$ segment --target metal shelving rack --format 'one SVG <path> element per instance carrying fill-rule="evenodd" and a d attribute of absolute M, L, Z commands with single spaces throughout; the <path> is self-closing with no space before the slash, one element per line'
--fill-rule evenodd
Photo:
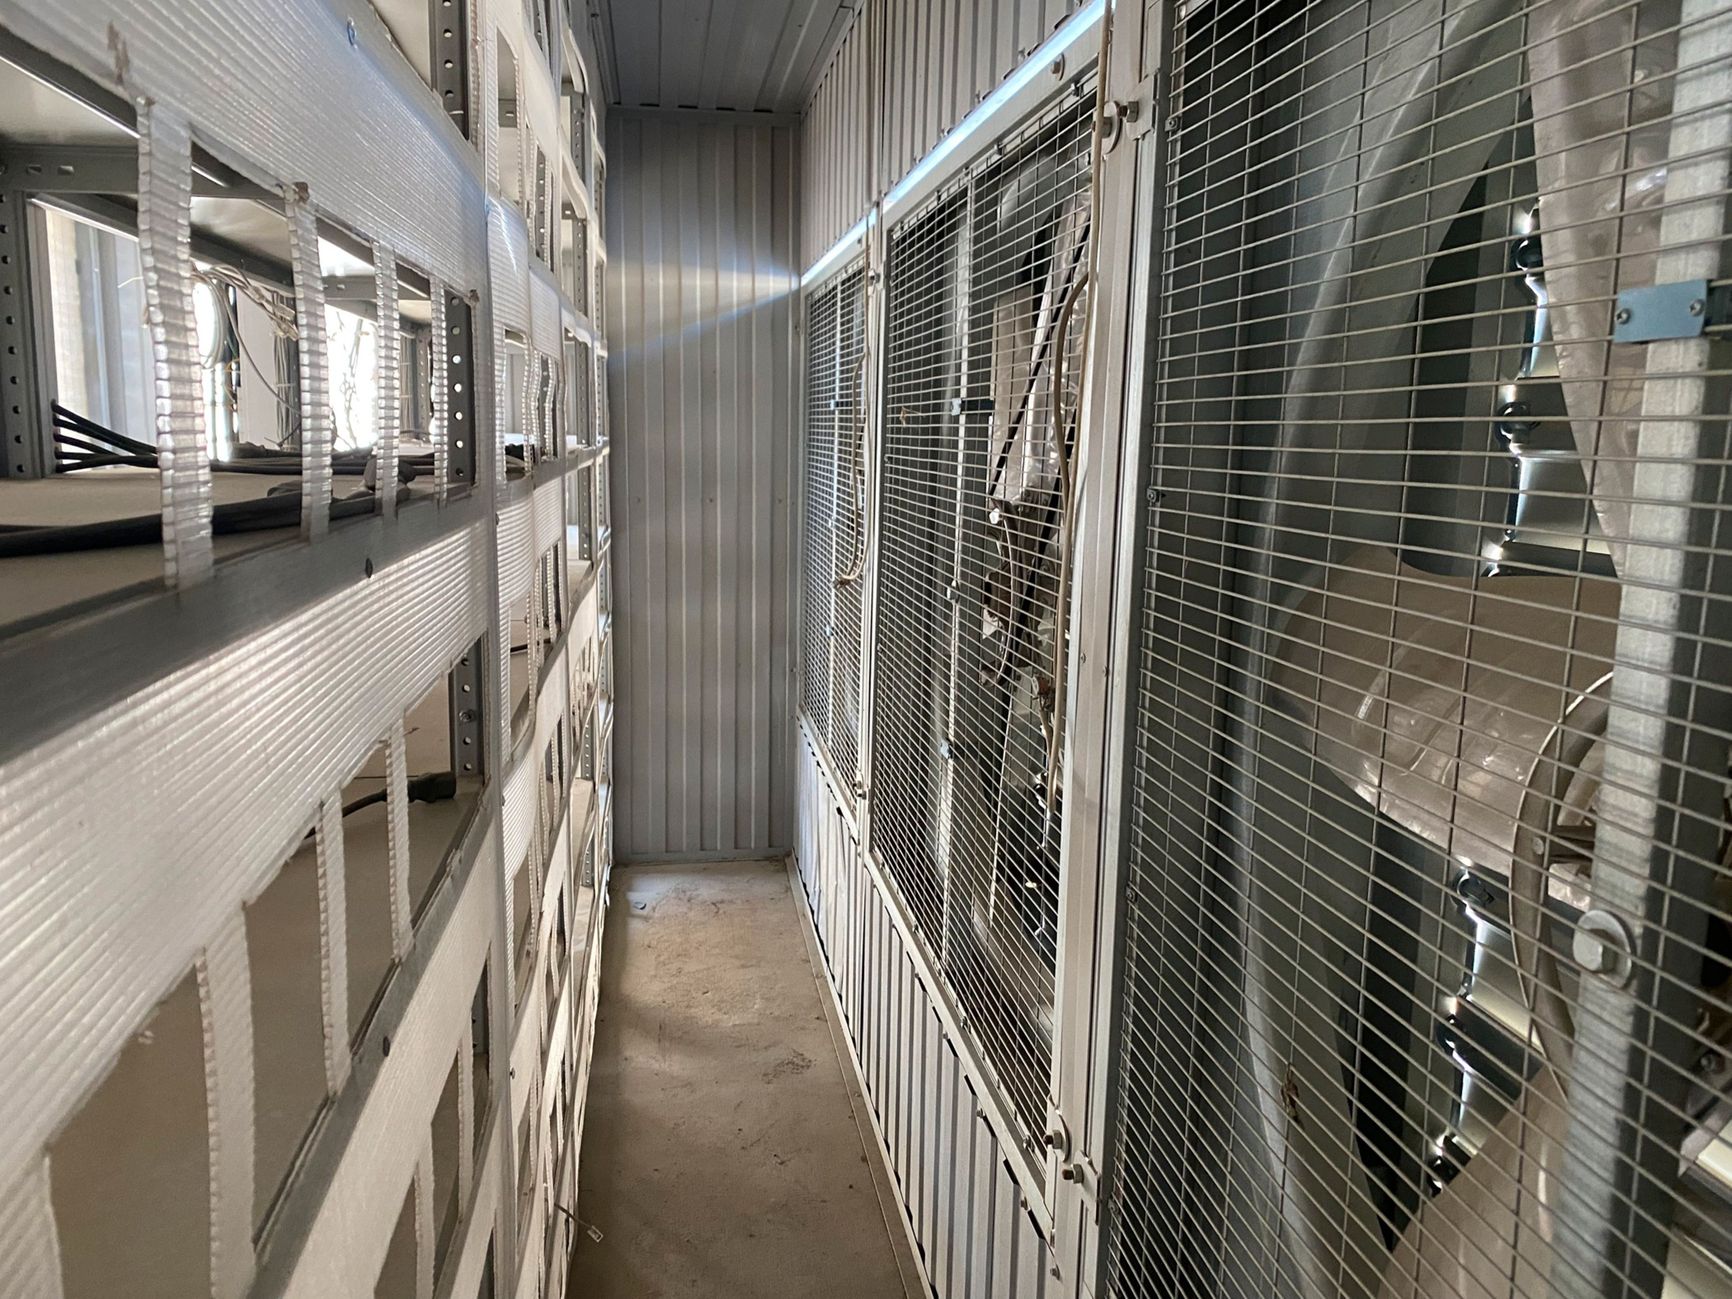
<path fill-rule="evenodd" d="M 118 145 L 0 144 L 4 236 L 6 476 L 44 473 L 44 306 L 28 211 L 42 194 L 133 192 L 146 278 L 167 309 L 151 317 L 160 448 L 164 453 L 162 577 L 0 634 L 8 719 L 0 731 L 0 914 L 11 937 L 0 955 L 9 1115 L 0 1147 L 0 1246 L 11 1294 L 80 1294 L 85 1237 L 65 1226 L 53 1152 L 178 986 L 196 982 L 205 1120 L 188 1148 L 205 1169 L 209 1291 L 215 1296 L 373 1293 L 403 1222 L 410 1222 L 414 1295 L 530 1295 L 560 1292 L 576 1222 L 577 1173 L 612 840 L 609 537 L 567 513 L 568 481 L 607 476 L 605 339 L 594 315 L 605 257 L 592 60 L 563 7 L 504 0 L 399 0 L 359 9 L 250 0 L 28 3 L 0 2 L 0 60 L 114 130 Z M 302 438 L 303 539 L 234 557 L 214 556 L 190 323 L 194 259 L 221 252 L 198 204 L 211 195 L 279 202 L 300 237 L 342 234 L 375 269 L 373 306 L 382 314 L 400 289 L 425 295 L 437 498 L 332 522 L 330 439 Z M 283 1027 L 255 1018 L 261 953 L 250 949 L 247 913 L 304 845 L 316 845 L 325 1096 L 280 1188 L 257 1188 L 258 1048 Z M 349 1025 L 344 985 L 363 954 L 345 923 L 342 799 L 346 780 L 383 747 L 392 899 L 389 969 L 361 1025 Z M 409 713 L 447 675 L 453 770 L 478 778 L 474 812 L 441 859 L 416 914 L 406 906 L 411 830 L 403 742 Z M 302 273 L 294 281 L 305 395 L 322 364 L 322 277 Z M 526 345 L 523 472 L 508 472 L 506 330 Z M 562 289 L 557 219 L 567 203 L 586 219 L 584 313 Z M 528 601 L 528 699 L 512 709 L 512 608 Z M 527 168 L 521 205 L 501 189 L 501 109 Z M 529 869 L 528 962 L 518 965 L 512 882 L 520 862 Z M 594 361 L 583 375 L 566 373 L 564 339 L 582 340 Z M 515 102 L 498 97 L 500 49 L 515 61 Z M 454 1094 L 454 1163 L 434 1139 Z M 584 89 L 582 112 L 561 108 L 563 84 Z M 562 400 L 572 383 L 593 385 L 580 404 Z M 579 408 L 595 427 L 564 427 Z"/>

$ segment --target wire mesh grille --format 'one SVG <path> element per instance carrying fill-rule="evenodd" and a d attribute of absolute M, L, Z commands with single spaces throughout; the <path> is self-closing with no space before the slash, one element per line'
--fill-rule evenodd
<path fill-rule="evenodd" d="M 1654 302 L 1617 296 L 1642 286 L 1699 280 L 1679 309 L 1708 319 L 1722 260 L 1732 109 L 1732 17 L 1722 3 L 1196 3 L 1174 17 L 1163 238 L 1134 664 L 1122 1019 L 1108 1274 L 1115 1296 L 1723 1295 L 1732 1292 L 1732 1110 L 1727 765 L 1726 357 L 1717 338 L 1621 343 L 1613 331 L 1653 319 Z"/>
<path fill-rule="evenodd" d="M 891 231 L 874 719 L 872 846 L 892 876 L 1028 1139 L 1044 1130 L 1049 1084 L 1062 810 L 1052 758 L 1064 485 L 1073 437 L 1079 314 L 1067 311 L 1081 285 L 1088 231 L 1092 95 L 1080 89 L 973 168 L 961 183 Z"/>
<path fill-rule="evenodd" d="M 864 270 L 855 269 L 839 275 L 810 298 L 807 305 L 807 413 L 805 458 L 802 710 L 842 779 L 852 783 L 858 776 L 861 614 L 866 502 L 863 366 L 865 331 Z"/>

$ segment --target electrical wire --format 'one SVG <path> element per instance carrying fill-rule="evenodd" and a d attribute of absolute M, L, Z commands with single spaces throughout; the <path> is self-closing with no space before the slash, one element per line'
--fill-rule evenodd
<path fill-rule="evenodd" d="M 869 349 L 863 347 L 854 367 L 851 402 L 851 429 L 856 445 L 853 467 L 855 498 L 859 512 L 859 527 L 852 531 L 853 554 L 847 567 L 833 579 L 836 587 L 845 587 L 859 580 L 865 571 L 869 549 L 867 531 L 869 516 L 868 502 L 871 477 L 867 463 L 869 452 L 864 406 L 864 375 Z"/>
<path fill-rule="evenodd" d="M 22 526 L 0 526 L 0 559 L 27 557 L 156 544 L 162 540 L 161 514 L 148 514 L 74 525 Z M 235 535 L 295 526 L 300 519 L 301 503 L 299 494 L 282 494 L 216 505 L 212 511 L 212 535 Z M 376 509 L 376 496 L 369 491 L 331 502 L 332 521 L 371 515 Z M 400 501 L 408 494 L 400 491 Z"/>

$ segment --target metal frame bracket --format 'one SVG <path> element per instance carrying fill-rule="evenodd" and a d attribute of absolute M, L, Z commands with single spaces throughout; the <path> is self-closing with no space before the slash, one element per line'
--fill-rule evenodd
<path fill-rule="evenodd" d="M 1709 326 L 1732 323 L 1732 286 L 1711 287 L 1708 279 L 1696 279 L 1630 289 L 1618 293 L 1614 315 L 1613 341 L 1619 343 L 1643 343 L 1665 340 L 1690 339 L 1702 336 Z"/>

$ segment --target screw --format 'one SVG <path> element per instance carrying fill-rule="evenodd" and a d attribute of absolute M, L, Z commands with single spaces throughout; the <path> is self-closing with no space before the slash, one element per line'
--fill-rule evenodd
<path fill-rule="evenodd" d="M 1706 306 L 1705 300 L 1698 298 L 1691 301 L 1688 309 L 1690 315 L 1699 317 L 1704 314 Z"/>
<path fill-rule="evenodd" d="M 1633 314 L 1630 308 L 1624 307 L 1617 310 L 1615 317 L 1616 324 L 1626 324 L 1630 322 Z"/>
<path fill-rule="evenodd" d="M 1065 60 L 1062 55 L 1053 61 L 1051 68 L 1051 74 L 1055 77 L 1062 77 L 1065 69 Z"/>

